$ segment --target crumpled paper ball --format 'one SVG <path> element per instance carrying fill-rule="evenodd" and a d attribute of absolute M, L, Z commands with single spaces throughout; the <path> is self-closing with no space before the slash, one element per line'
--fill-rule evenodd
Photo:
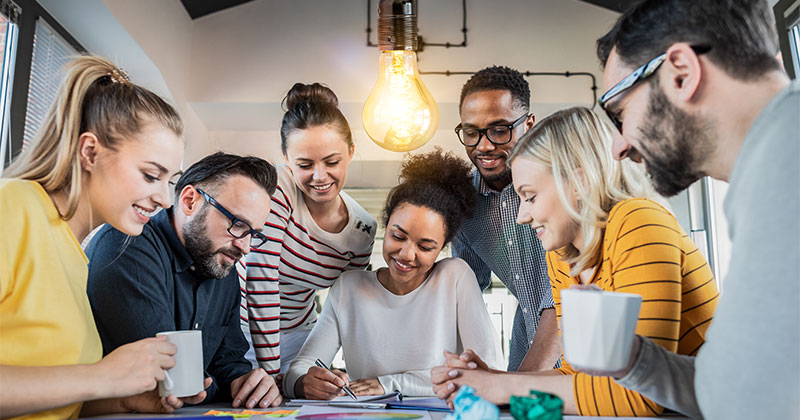
<path fill-rule="evenodd" d="M 463 385 L 459 389 L 453 401 L 454 411 L 446 417 L 446 420 L 498 420 L 500 413 L 498 407 L 490 402 L 475 395 L 474 390 L 470 386 Z"/>
<path fill-rule="evenodd" d="M 519 420 L 562 420 L 563 401 L 557 396 L 552 394 L 531 390 L 528 397 L 522 396 L 510 396 L 510 410 L 514 419 Z"/>

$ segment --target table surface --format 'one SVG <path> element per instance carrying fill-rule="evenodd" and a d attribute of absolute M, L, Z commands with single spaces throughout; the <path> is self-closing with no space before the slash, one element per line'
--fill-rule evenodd
<path fill-rule="evenodd" d="M 184 407 L 176 413 L 171 415 L 137 414 L 123 414 L 95 417 L 105 419 L 136 419 L 175 418 L 196 417 L 201 416 L 210 410 L 231 411 L 242 410 L 230 408 L 231 405 L 220 403 L 189 407 Z M 603 419 L 626 420 L 642 420 L 634 417 L 604 417 L 574 416 L 564 415 L 563 420 L 576 420 Z M 442 412 L 428 412 L 433 420 L 440 420 L 445 418 L 448 413 Z M 273 420 L 277 418 L 256 415 L 248 418 L 255 420 L 266 419 Z M 501 413 L 500 419 L 512 419 L 511 414 L 507 413 Z M 674 416 L 661 417 L 677 420 L 686 418 L 679 416 Z M 279 418 L 284 419 L 291 420 L 294 416 Z M 214 419 L 214 416 L 204 416 L 209 419 Z M 291 409 L 295 407 L 282 407 L 285 409 Z"/>

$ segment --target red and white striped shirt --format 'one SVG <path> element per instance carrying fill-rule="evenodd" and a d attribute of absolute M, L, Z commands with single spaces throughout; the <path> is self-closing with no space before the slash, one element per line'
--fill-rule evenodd
<path fill-rule="evenodd" d="M 276 168 L 278 173 L 278 187 L 272 196 L 270 214 L 263 232 L 269 239 L 259 248 L 253 248 L 246 258 L 241 260 L 237 265 L 243 299 L 241 311 L 242 328 L 250 332 L 258 364 L 270 374 L 278 373 L 281 365 L 280 354 L 280 332 L 312 328 L 317 318 L 314 298 L 317 290 L 330 287 L 343 271 L 362 270 L 368 266 L 376 232 L 376 221 L 357 202 L 344 192 L 339 193 L 348 209 L 349 220 L 344 229 L 337 233 L 326 232 L 317 226 L 306 207 L 302 194 L 295 184 L 289 168 L 284 165 Z"/>

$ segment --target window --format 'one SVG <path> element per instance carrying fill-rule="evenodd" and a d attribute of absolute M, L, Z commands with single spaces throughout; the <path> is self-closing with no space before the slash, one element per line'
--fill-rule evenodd
<path fill-rule="evenodd" d="M 784 64 L 785 69 L 790 78 L 794 79 L 800 72 L 800 0 L 779 0 L 773 9 L 779 38 L 780 50 Z"/>
<path fill-rule="evenodd" d="M 9 132 L 5 139 L 2 160 L 4 167 L 20 153 L 24 146 L 32 140 L 53 100 L 62 76 L 62 65 L 71 57 L 85 52 L 84 48 L 35 0 L 0 0 L 1 12 L 16 10 L 16 22 L 7 13 L 5 17 L 15 24 L 16 31 L 13 36 L 16 41 L 16 48 L 12 51 L 13 63 L 9 63 L 8 82 L 13 88 L 1 91 L 6 99 L 5 105 L 8 110 L 5 115 L 9 116 L 4 122 L 1 133 Z M 8 56 L 10 51 L 6 48 L 4 56 Z"/>
<path fill-rule="evenodd" d="M 57 91 L 63 75 L 61 71 L 66 63 L 80 53 L 63 39 L 54 29 L 40 18 L 36 23 L 33 41 L 33 50 L 28 91 L 28 98 L 24 129 L 23 144 L 23 149 L 32 141 L 43 121 L 48 110 L 55 99 Z"/>
<path fill-rule="evenodd" d="M 0 64 L 0 176 L 10 158 L 9 134 L 10 130 L 10 104 L 13 73 L 15 62 L 18 31 L 17 20 L 20 10 L 13 3 L 3 0 L 0 4 L 0 56 L 3 60 Z"/>
<path fill-rule="evenodd" d="M 789 38 L 790 49 L 792 57 L 792 61 L 795 75 L 800 74 L 800 23 L 795 23 L 788 32 Z M 797 7 L 795 15 L 800 15 L 800 8 Z"/>

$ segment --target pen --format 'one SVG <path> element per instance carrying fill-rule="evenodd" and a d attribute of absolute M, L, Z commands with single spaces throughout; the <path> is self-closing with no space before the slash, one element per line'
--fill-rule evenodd
<path fill-rule="evenodd" d="M 342 387 L 344 388 L 343 389 L 347 395 L 349 395 L 353 400 L 357 400 L 357 398 L 353 392 L 351 391 L 347 385 L 346 385 Z M 330 371 L 330 367 L 329 369 L 326 364 L 321 361 L 320 359 L 316 359 L 315 364 L 319 367 L 323 368 Z"/>

